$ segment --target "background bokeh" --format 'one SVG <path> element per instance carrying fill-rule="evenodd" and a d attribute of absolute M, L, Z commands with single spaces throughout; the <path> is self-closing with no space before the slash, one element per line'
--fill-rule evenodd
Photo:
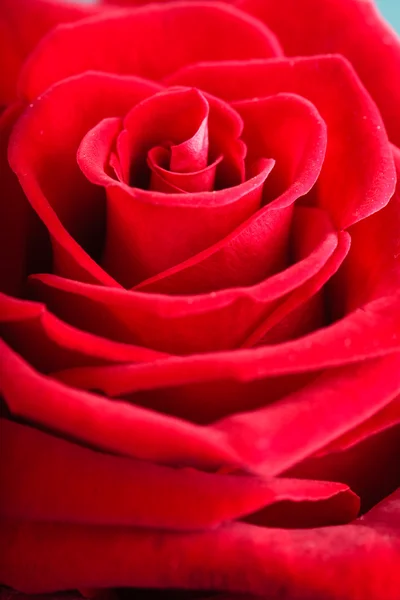
<path fill-rule="evenodd" d="M 400 32 L 400 0 L 376 0 L 378 6 L 381 12 L 397 31 Z"/>

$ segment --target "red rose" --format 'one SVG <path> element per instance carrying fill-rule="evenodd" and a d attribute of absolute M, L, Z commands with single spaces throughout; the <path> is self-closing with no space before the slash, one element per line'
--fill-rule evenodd
<path fill-rule="evenodd" d="M 79 11 L 52 2 L 2 3 L 4 29 L 20 57 L 6 70 L 19 82 L 3 81 L 1 136 L 0 269 L 1 391 L 4 413 L 1 423 L 0 583 L 26 593 L 127 587 L 188 592 L 186 597 L 214 594 L 219 598 L 382 600 L 398 600 L 400 585 L 400 435 L 400 188 L 395 185 L 400 167 L 398 97 L 399 42 L 367 1 L 241 1 L 241 7 L 210 1 L 171 2 L 121 10 L 93 8 L 94 15 L 54 28 L 31 50 L 37 39 L 53 24 L 79 17 Z M 31 36 L 26 14 L 36 13 L 42 26 Z"/>

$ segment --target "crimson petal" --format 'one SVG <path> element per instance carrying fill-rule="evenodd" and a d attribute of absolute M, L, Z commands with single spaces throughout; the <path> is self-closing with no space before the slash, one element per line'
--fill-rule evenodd
<path fill-rule="evenodd" d="M 0 84 L 0 108 L 16 99 L 18 75 L 25 59 L 45 34 L 60 23 L 75 21 L 97 13 L 100 9 L 92 5 L 64 3 L 53 0 L 2 0 L 0 7 L 0 63 L 2 67 L 2 74 Z"/>
<path fill-rule="evenodd" d="M 397 600 L 400 581 L 399 490 L 365 516 L 347 525 L 306 530 L 271 529 L 244 524 L 231 524 L 211 532 L 190 533 L 162 532 L 130 528 L 77 526 L 9 521 L 2 523 L 2 546 L 9 549 L 0 568 L 0 576 L 5 583 L 25 592 L 35 593 L 86 587 L 150 587 L 158 589 L 183 589 L 237 592 L 278 600 L 283 597 L 304 600 L 329 597 L 347 600 L 362 599 L 381 600 L 383 580 L 386 600 Z"/>
<path fill-rule="evenodd" d="M 318 202 L 328 211 L 338 228 L 347 227 L 380 210 L 387 204 L 395 189 L 396 177 L 392 151 L 385 131 L 384 124 L 376 106 L 364 88 L 351 65 L 342 56 L 320 56 L 308 58 L 282 59 L 200 64 L 188 66 L 164 80 L 170 84 L 192 85 L 230 101 L 235 101 L 287 92 L 298 94 L 312 101 L 326 123 L 328 131 L 327 153 L 318 183 Z"/>
<path fill-rule="evenodd" d="M 247 14 L 223 3 L 193 2 L 188 3 L 173 2 L 167 5 L 152 4 L 146 7 L 103 14 L 72 25 L 60 26 L 48 35 L 28 60 L 21 75 L 20 88 L 25 97 L 32 99 L 56 82 L 75 74 L 90 70 L 122 74 L 133 74 L 157 80 L 187 64 L 199 61 L 258 58 L 281 55 L 280 47 L 274 35 L 261 22 Z"/>
<path fill-rule="evenodd" d="M 341 234 L 339 240 L 325 214 L 319 209 L 297 207 L 295 214 L 303 225 L 303 233 L 311 242 L 306 254 L 296 263 L 279 273 L 255 286 L 229 289 L 203 295 L 183 296 L 171 296 L 95 286 L 61 278 L 50 274 L 41 274 L 30 277 L 30 288 L 35 296 L 46 303 L 54 313 L 77 327 L 117 341 L 142 345 L 162 352 L 184 354 L 236 348 L 276 307 L 278 303 L 297 290 L 301 293 L 304 285 L 313 280 L 308 295 L 315 293 L 333 272 L 348 250 L 347 234 Z M 336 252 L 333 262 L 326 264 Z"/>
<path fill-rule="evenodd" d="M 48 372 L 63 368 L 77 366 L 149 361 L 160 359 L 167 355 L 141 347 L 123 344 L 93 335 L 71 326 L 60 320 L 48 311 L 44 305 L 37 303 L 19 299 L 0 294 L 0 333 L 2 337 L 14 350 L 18 352 L 33 366 L 43 372 Z"/>
<path fill-rule="evenodd" d="M 145 406 L 190 419 L 200 423 L 206 423 L 236 412 L 253 410 L 283 397 L 313 381 L 320 371 L 327 369 L 327 378 L 335 376 L 331 368 L 348 365 L 348 369 L 367 360 L 377 357 L 389 357 L 400 350 L 400 324 L 399 297 L 377 301 L 356 311 L 335 324 L 290 342 L 247 350 L 240 350 L 185 357 L 173 357 L 148 365 L 126 365 L 84 369 L 72 369 L 55 375 L 70 385 L 86 388 L 95 385 L 109 395 L 115 397 L 122 396 Z"/>
<path fill-rule="evenodd" d="M 238 104 L 236 109 L 244 116 L 244 127 L 243 136 L 248 145 L 251 160 L 256 161 L 262 157 L 272 156 L 276 161 L 274 168 L 264 183 L 264 207 L 225 239 L 184 262 L 138 285 L 137 289 L 153 292 L 179 294 L 201 293 L 241 285 L 252 285 L 286 267 L 289 230 L 293 203 L 310 190 L 319 176 L 326 150 L 326 126 L 313 105 L 299 96 L 291 94 L 280 94 L 270 97 L 252 101 L 249 106 Z"/>
<path fill-rule="evenodd" d="M 182 466 L 187 465 L 212 470 L 237 464 L 235 455 L 225 443 L 221 434 L 208 429 L 195 426 L 187 422 L 158 414 L 124 402 L 113 401 L 100 395 L 70 388 L 38 373 L 0 339 L 0 391 L 12 415 L 24 418 L 72 438 L 102 449 L 115 453 L 174 466 Z"/>
<path fill-rule="evenodd" d="M 24 426 L 3 419 L 0 423 L 4 451 L 0 459 L 0 480 L 3 493 L 0 502 L 0 515 L 7 518 L 103 525 L 122 525 L 174 530 L 190 530 L 214 528 L 226 522 L 244 517 L 272 505 L 283 502 L 313 505 L 313 511 L 328 501 L 332 515 L 326 514 L 326 518 L 347 521 L 357 516 L 359 501 L 346 486 L 334 483 L 284 479 L 264 480 L 251 477 L 205 473 L 191 469 L 176 469 L 95 452 Z M 283 509 L 280 518 L 282 523 L 285 518 Z"/>
<path fill-rule="evenodd" d="M 101 268 L 89 254 L 98 254 L 101 250 L 105 217 L 105 199 L 100 189 L 90 184 L 82 174 L 76 162 L 76 153 L 82 138 L 93 125 L 103 118 L 123 115 L 137 102 L 159 90 L 160 86 L 152 82 L 133 77 L 126 77 L 97 73 L 85 73 L 52 87 L 30 105 L 15 126 L 10 140 L 9 151 L 10 164 L 17 175 L 29 201 L 50 234 L 53 247 L 53 271 L 70 277 L 118 287 L 117 282 Z"/>
<path fill-rule="evenodd" d="M 395 192 L 389 203 L 381 210 L 356 224 L 350 229 L 352 244 L 345 266 L 331 288 L 331 305 L 337 318 L 372 300 L 396 294 L 400 286 L 400 181 L 400 150 L 392 145 L 398 179 Z"/>
<path fill-rule="evenodd" d="M 123 130 L 116 139 L 120 125 L 118 119 L 108 119 L 99 123 L 84 138 L 78 151 L 78 163 L 90 182 L 107 187 L 107 231 L 103 260 L 104 268 L 128 288 L 141 280 L 184 260 L 223 238 L 259 209 L 262 199 L 263 185 L 275 161 L 263 156 L 252 178 L 242 182 L 244 144 L 238 139 L 242 129 L 242 120 L 229 105 L 213 98 L 207 99 L 196 90 L 180 88 L 161 92 L 135 106 L 124 119 Z M 175 144 L 188 139 L 199 120 L 208 121 L 208 110 L 210 144 L 223 159 L 215 175 L 219 178 L 219 170 L 238 171 L 237 178 L 230 175 L 230 184 L 239 184 L 218 191 L 189 194 L 176 193 L 164 194 L 137 187 L 147 188 L 150 182 L 142 181 L 146 168 L 147 152 L 159 144 L 170 141 Z M 115 143 L 123 159 L 121 166 L 123 181 L 119 181 L 108 173 L 107 160 Z M 178 120 L 184 105 L 186 111 L 184 120 Z"/>
<path fill-rule="evenodd" d="M 252 14 L 267 24 L 277 35 L 286 54 L 295 56 L 306 55 L 339 53 L 348 58 L 373 98 L 377 103 L 392 141 L 400 146 L 400 132 L 398 114 L 398 108 L 400 101 L 400 84 L 398 76 L 400 69 L 400 43 L 398 35 L 382 17 L 375 3 L 371 0 L 301 0 L 284 0 L 280 3 L 273 0 L 239 0 L 236 5 Z"/>
<path fill-rule="evenodd" d="M 237 453 L 243 457 L 246 464 L 252 465 L 254 472 L 259 472 L 269 476 L 276 475 L 298 463 L 367 419 L 390 403 L 400 392 L 400 353 L 392 356 L 327 371 L 306 387 L 271 405 L 257 411 L 233 415 L 221 421 L 216 425 L 217 429 L 224 432 Z"/>

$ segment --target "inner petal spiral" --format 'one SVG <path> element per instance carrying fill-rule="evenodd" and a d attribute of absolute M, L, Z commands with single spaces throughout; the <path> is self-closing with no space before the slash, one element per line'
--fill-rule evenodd
<path fill-rule="evenodd" d="M 241 138 L 244 125 L 240 114 L 228 104 L 214 97 L 204 95 L 198 89 L 178 87 L 164 90 L 149 97 L 134 106 L 123 119 L 117 117 L 103 120 L 85 135 L 78 152 L 78 164 L 90 182 L 106 187 L 107 217 L 105 242 L 101 263 L 103 268 L 125 287 L 130 287 L 188 259 L 223 239 L 260 209 L 263 201 L 263 185 L 275 162 L 269 157 L 246 158 L 247 146 Z"/>
<path fill-rule="evenodd" d="M 246 147 L 239 139 L 232 128 L 224 129 L 224 120 L 219 114 L 212 118 L 211 113 L 221 111 L 223 103 L 217 106 L 210 105 L 207 99 L 196 89 L 175 88 L 155 95 L 132 108 L 124 119 L 123 128 L 116 141 L 115 150 L 110 156 L 110 164 L 120 180 L 131 187 L 166 193 L 200 192 L 213 190 L 215 185 L 226 188 L 241 183 L 244 179 L 244 158 L 246 154 Z M 224 110 L 224 116 L 232 119 L 231 111 Z M 223 161 L 224 168 L 219 167 Z"/>

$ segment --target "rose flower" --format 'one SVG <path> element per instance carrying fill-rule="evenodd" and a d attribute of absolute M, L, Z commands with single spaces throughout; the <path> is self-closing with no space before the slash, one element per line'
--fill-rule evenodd
<path fill-rule="evenodd" d="M 139 2 L 140 6 L 78 6 L 40 0 L 1 0 L 0 17 L 2 65 L 1 83 L 0 318 L 0 380 L 2 415 L 0 423 L 0 581 L 7 593 L 91 593 L 124 588 L 131 598 L 238 598 L 304 600 L 399 600 L 400 587 L 400 368 L 400 42 L 368 0 L 274 0 Z"/>

